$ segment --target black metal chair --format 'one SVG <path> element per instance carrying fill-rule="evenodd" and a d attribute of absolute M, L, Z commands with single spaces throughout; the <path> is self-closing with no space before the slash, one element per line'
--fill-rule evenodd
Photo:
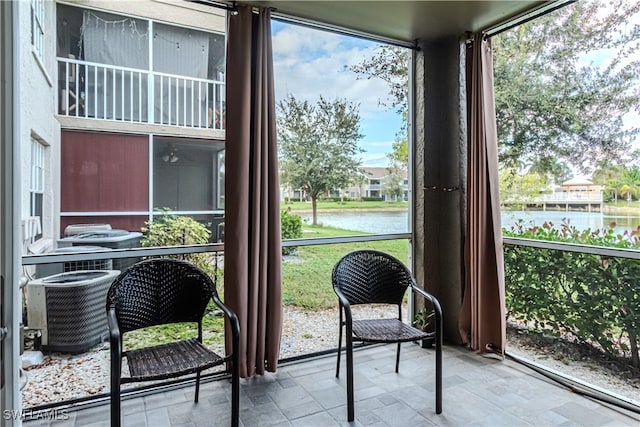
<path fill-rule="evenodd" d="M 442 413 L 442 313 L 440 305 L 436 298 L 418 287 L 412 275 L 405 265 L 395 258 L 382 252 L 370 250 L 359 250 L 350 253 L 341 258 L 333 268 L 332 278 L 333 288 L 338 297 L 340 314 L 338 351 L 336 377 L 339 377 L 343 327 L 346 328 L 346 335 L 348 422 L 354 421 L 353 351 L 353 342 L 374 343 L 397 343 L 396 366 L 394 372 L 398 373 L 399 367 L 401 343 L 417 341 L 427 338 L 435 338 L 436 414 Z M 434 332 L 426 332 L 402 322 L 402 302 L 407 289 L 420 296 L 430 303 L 434 310 L 435 328 Z M 361 319 L 353 320 L 351 306 L 359 304 L 388 304 L 398 306 L 398 318 Z"/>
<path fill-rule="evenodd" d="M 120 385 L 126 383 L 167 379 L 195 373 L 196 377 L 195 402 L 198 402 L 201 371 L 230 362 L 232 389 L 232 407 L 231 422 L 233 427 L 239 426 L 239 323 L 235 314 L 219 299 L 214 283 L 209 276 L 197 267 L 185 261 L 170 259 L 152 259 L 137 263 L 122 273 L 112 284 L 107 296 L 107 317 L 110 334 L 111 372 L 111 427 L 121 426 Z M 123 352 L 122 339 L 125 333 L 145 327 L 182 322 L 197 322 L 197 338 L 186 339 Z M 202 321 L 207 305 L 212 299 L 228 319 L 232 338 L 232 354 L 223 357 L 210 350 L 202 344 Z M 128 363 L 129 376 L 122 376 L 122 358 Z"/>

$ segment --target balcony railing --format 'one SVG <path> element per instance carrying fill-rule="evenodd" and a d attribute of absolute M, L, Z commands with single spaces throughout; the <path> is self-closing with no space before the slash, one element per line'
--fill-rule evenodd
<path fill-rule="evenodd" d="M 551 202 L 569 202 L 567 203 L 576 202 L 596 202 L 601 203 L 603 200 L 603 193 L 599 191 L 595 192 L 555 192 L 551 194 L 547 194 L 543 196 L 543 201 L 548 203 Z"/>
<path fill-rule="evenodd" d="M 225 126 L 224 82 L 220 81 L 181 76 L 151 71 L 96 63 L 68 58 L 58 58 L 59 92 L 59 114 L 64 116 L 134 123 L 146 123 L 184 127 L 223 130 Z"/>

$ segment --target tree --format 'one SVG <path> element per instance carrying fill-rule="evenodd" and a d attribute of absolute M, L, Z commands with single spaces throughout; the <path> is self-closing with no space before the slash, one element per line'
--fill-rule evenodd
<path fill-rule="evenodd" d="M 389 167 L 395 170 L 402 170 L 406 172 L 408 167 L 408 139 L 405 132 L 404 138 L 397 134 L 396 135 L 396 139 L 392 146 L 392 152 L 386 154 L 386 155 L 390 162 Z"/>
<path fill-rule="evenodd" d="M 294 188 L 302 188 L 311 199 L 313 214 L 313 225 L 317 225 L 317 201 L 320 196 L 332 190 L 346 187 L 359 170 L 360 162 L 357 155 L 363 151 L 358 147 L 358 142 L 363 136 L 360 132 L 359 105 L 340 99 L 329 101 L 321 97 L 314 106 L 307 101 L 297 101 L 293 95 L 289 95 L 286 99 L 279 102 L 277 119 L 280 163 L 283 182 L 289 184 Z"/>
<path fill-rule="evenodd" d="M 384 177 L 382 181 L 382 193 L 386 196 L 389 201 L 398 200 L 402 200 L 403 194 L 402 184 L 403 178 L 399 174 L 391 172 L 391 173 Z"/>
<path fill-rule="evenodd" d="M 535 158 L 551 158 L 577 167 L 584 173 L 592 170 L 597 160 L 622 158 L 630 143 L 639 132 L 638 128 L 624 128 L 621 116 L 640 107 L 640 57 L 638 53 L 640 37 L 640 26 L 628 24 L 629 18 L 640 13 L 640 2 L 584 0 L 580 1 L 493 37 L 495 97 L 500 160 L 506 167 L 517 168 L 523 164 L 530 164 Z M 381 78 L 389 84 L 389 95 L 392 99 L 391 105 L 403 112 L 407 111 L 407 94 L 399 88 L 407 86 L 407 65 L 408 51 L 402 48 L 385 46 L 370 59 L 349 69 L 367 78 Z M 606 62 L 587 61 L 589 53 L 595 58 L 604 53 L 612 55 Z M 391 156 L 397 156 L 398 144 Z"/>
<path fill-rule="evenodd" d="M 545 178 L 537 173 L 529 173 L 522 175 L 518 174 L 514 169 L 504 168 L 499 171 L 499 178 L 500 200 L 502 206 L 506 205 L 522 209 L 526 208 L 528 205 L 541 203 L 541 196 L 548 188 Z"/>
<path fill-rule="evenodd" d="M 616 203 L 618 196 L 618 184 L 623 172 L 626 168 L 619 164 L 618 164 L 605 159 L 597 162 L 595 171 L 592 176 L 592 180 L 596 184 L 603 186 L 606 192 L 605 198 L 606 202 L 612 200 Z"/>
<path fill-rule="evenodd" d="M 541 157 L 534 159 L 528 170 L 528 173 L 533 174 L 537 174 L 543 177 L 552 178 L 555 184 L 559 184 L 571 178 L 572 172 L 569 166 L 564 162 L 560 162 L 556 157 L 545 156 L 547 157 Z"/>
<path fill-rule="evenodd" d="M 498 127 L 500 160 L 508 166 L 514 166 L 519 159 L 552 158 L 568 162 L 584 172 L 592 171 L 598 159 L 615 159 L 628 149 L 631 138 L 638 134 L 639 128 L 627 129 L 623 126 L 622 116 L 637 108 L 640 99 L 638 42 L 640 38 L 640 26 L 627 25 L 628 18 L 640 12 L 640 3 L 617 0 L 612 4 L 596 1 L 581 1 L 493 37 L 496 115 Z M 596 52 L 602 56 L 605 52 L 611 57 L 608 62 L 587 61 L 587 54 Z"/>
<path fill-rule="evenodd" d="M 394 108 L 403 118 L 402 127 L 396 134 L 395 141 L 392 145 L 392 152 L 387 154 L 389 165 L 392 169 L 407 171 L 408 161 L 408 138 L 407 133 L 409 88 L 408 79 L 408 70 L 410 54 L 409 49 L 394 46 L 382 45 L 377 48 L 374 56 L 356 65 L 347 68 L 357 74 L 358 78 L 364 78 L 368 79 L 379 78 L 386 82 L 389 88 L 388 99 L 379 99 L 379 104 L 388 108 Z"/>
<path fill-rule="evenodd" d="M 385 100 L 379 99 L 380 105 L 390 108 L 395 108 L 398 113 L 403 114 L 406 124 L 406 113 L 408 110 L 408 97 L 409 93 L 408 78 L 408 72 L 410 49 L 386 45 L 381 45 L 376 49 L 376 53 L 370 58 L 365 60 L 359 64 L 347 68 L 357 74 L 359 78 L 364 78 L 368 79 L 377 78 L 381 79 L 386 82 L 389 87 L 389 98 Z"/>
<path fill-rule="evenodd" d="M 631 168 L 623 170 L 622 174 L 620 178 L 617 182 L 617 188 L 618 194 L 629 202 L 636 196 L 640 195 L 640 169 L 638 166 L 634 166 Z"/>
<path fill-rule="evenodd" d="M 369 181 L 366 175 L 364 170 L 360 169 L 351 179 L 350 184 L 358 187 L 359 191 L 359 201 L 362 202 L 364 195 L 364 187 Z"/>

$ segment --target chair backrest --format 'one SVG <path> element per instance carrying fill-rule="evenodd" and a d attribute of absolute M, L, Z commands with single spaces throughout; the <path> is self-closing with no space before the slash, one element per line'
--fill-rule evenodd
<path fill-rule="evenodd" d="M 372 250 L 359 250 L 350 253 L 341 258 L 333 268 L 332 279 L 334 290 L 341 292 L 351 305 L 360 304 L 380 303 L 393 304 L 401 304 L 406 290 L 411 284 L 413 280 L 410 272 L 404 264 L 389 254 Z"/>
<path fill-rule="evenodd" d="M 107 295 L 107 311 L 114 307 L 121 333 L 150 326 L 182 322 L 201 322 L 207 305 L 216 292 L 215 285 L 209 276 L 199 268 L 185 261 L 170 259 L 152 259 L 137 263 L 121 273 L 111 286 Z"/>

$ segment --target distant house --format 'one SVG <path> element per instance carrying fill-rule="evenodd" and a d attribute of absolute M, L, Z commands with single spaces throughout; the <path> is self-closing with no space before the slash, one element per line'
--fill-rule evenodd
<path fill-rule="evenodd" d="M 602 201 L 603 187 L 599 185 L 596 185 L 588 179 L 583 177 L 576 177 L 562 183 L 561 187 L 561 191 L 564 192 L 569 200 L 587 200 Z"/>
<path fill-rule="evenodd" d="M 603 201 L 603 186 L 597 185 L 590 180 L 584 177 L 575 177 L 555 187 L 552 193 L 544 195 L 543 200 L 543 208 L 559 208 L 567 210 L 574 209 L 584 209 L 588 211 L 597 210 L 601 209 Z"/>
<path fill-rule="evenodd" d="M 364 167 L 362 169 L 364 178 L 360 184 L 353 184 L 347 188 L 348 198 L 357 199 L 364 197 L 378 197 L 384 200 L 390 199 L 385 193 L 385 183 L 389 181 L 392 175 L 387 167 Z M 391 197 L 394 199 L 408 200 L 408 182 L 407 173 L 402 171 L 399 177 L 400 181 L 399 183 L 402 193 L 402 197 Z"/>
<path fill-rule="evenodd" d="M 328 193 L 326 197 L 345 197 L 350 199 L 373 198 L 379 198 L 384 201 L 408 200 L 408 180 L 406 171 L 400 172 L 400 176 L 397 177 L 402 197 L 394 196 L 389 197 L 385 192 L 385 185 L 390 185 L 390 181 L 393 176 L 386 167 L 363 167 L 360 181 L 354 183 L 345 189 L 337 189 Z M 308 201 L 304 190 L 294 188 L 290 186 L 282 185 L 280 192 L 282 200 Z"/>

